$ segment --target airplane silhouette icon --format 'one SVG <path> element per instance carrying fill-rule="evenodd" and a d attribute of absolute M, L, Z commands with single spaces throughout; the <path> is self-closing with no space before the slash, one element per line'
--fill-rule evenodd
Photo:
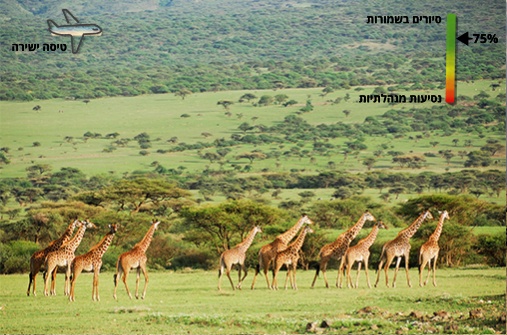
<path fill-rule="evenodd" d="M 52 20 L 48 19 L 47 21 L 51 34 L 55 36 L 71 36 L 72 51 L 74 54 L 78 52 L 82 44 L 85 35 L 96 36 L 102 35 L 102 28 L 95 24 L 81 24 L 77 18 L 67 9 L 61 9 L 64 15 L 68 24 L 69 25 L 58 25 Z M 76 37 L 80 37 L 79 43 L 77 44 L 77 48 L 74 38 Z"/>

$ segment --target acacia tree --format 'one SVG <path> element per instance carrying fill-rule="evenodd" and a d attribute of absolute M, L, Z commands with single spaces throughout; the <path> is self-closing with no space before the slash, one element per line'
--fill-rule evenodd
<path fill-rule="evenodd" d="M 263 227 L 280 223 L 284 216 L 283 212 L 278 209 L 251 201 L 242 199 L 225 202 L 218 205 L 212 205 L 196 207 L 189 207 L 183 208 L 180 214 L 184 221 L 184 225 L 192 234 L 187 235 L 187 239 L 197 244 L 204 244 L 214 249 L 219 253 L 244 239 L 248 233 L 254 226 L 259 225 Z"/>
<path fill-rule="evenodd" d="M 252 164 L 255 159 L 262 160 L 266 158 L 267 157 L 266 154 L 265 154 L 261 152 L 247 152 L 236 156 L 236 159 L 246 158 L 247 159 L 251 162 L 249 163 Z"/>
<path fill-rule="evenodd" d="M 128 210 L 132 213 L 138 213 L 143 205 L 152 204 L 158 207 L 164 200 L 177 199 L 191 196 L 188 191 L 178 188 L 173 184 L 161 179 L 138 178 L 138 179 L 129 180 L 123 179 L 106 188 L 102 191 L 105 199 L 117 205 L 119 210 Z"/>

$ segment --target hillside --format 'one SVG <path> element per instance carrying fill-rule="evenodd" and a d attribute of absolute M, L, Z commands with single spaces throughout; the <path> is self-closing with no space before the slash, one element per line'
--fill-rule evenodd
<path fill-rule="evenodd" d="M 441 1 L 428 4 L 386 0 L 375 2 L 353 1 L 218 1 L 128 1 L 106 5 L 99 1 L 78 1 L 67 6 L 81 21 L 99 24 L 105 30 L 102 37 L 86 38 L 82 52 L 76 55 L 67 52 L 12 52 L 10 46 L 14 43 L 70 43 L 67 39 L 50 36 L 47 31 L 47 18 L 64 23 L 60 1 L 15 1 L 9 0 L 2 5 L 1 37 L 4 45 L 0 52 L 2 58 L 0 100 L 24 100 L 58 98 L 79 98 L 86 99 L 117 95 L 132 96 L 141 94 L 174 92 L 183 88 L 196 92 L 221 90 L 326 87 L 344 87 L 393 83 L 418 83 L 424 86 L 434 82 L 444 82 L 445 16 L 449 11 L 458 14 L 460 31 L 483 32 L 487 24 L 488 33 L 496 33 L 501 42 L 459 49 L 458 80 L 505 77 L 505 52 L 504 23 L 505 2 L 496 1 L 486 13 L 478 3 Z M 440 15 L 444 20 L 439 24 L 381 25 L 366 24 L 367 15 Z M 396 13 L 386 13 L 386 8 L 396 8 Z"/>

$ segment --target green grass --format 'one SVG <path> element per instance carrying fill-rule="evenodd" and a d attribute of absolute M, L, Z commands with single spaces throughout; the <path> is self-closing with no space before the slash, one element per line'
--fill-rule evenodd
<path fill-rule="evenodd" d="M 500 313 L 505 310 L 505 269 L 495 268 L 477 269 L 437 269 L 438 287 L 428 286 L 422 288 L 417 285 L 417 273 L 415 269 L 410 271 L 413 287 L 408 289 L 403 271 L 398 276 L 397 288 L 387 288 L 382 284 L 377 288 L 367 289 L 363 272 L 360 278 L 359 289 L 324 289 L 322 279 L 318 280 L 315 289 L 309 287 L 315 271 L 297 271 L 299 291 L 268 291 L 263 278 L 259 278 L 256 290 L 249 290 L 253 274 L 251 269 L 244 285 L 244 290 L 232 292 L 226 278 L 222 282 L 223 291 L 218 293 L 216 272 L 151 272 L 146 300 L 129 300 L 123 286 L 118 287 L 118 302 L 112 298 L 113 282 L 111 273 L 107 272 L 100 275 L 101 302 L 91 302 L 92 274 L 83 274 L 79 277 L 76 288 L 76 302 L 71 303 L 62 295 L 63 275 L 57 278 L 58 296 L 49 298 L 41 295 L 42 289 L 40 276 L 37 297 L 26 297 L 27 275 L 0 276 L 0 333 L 88 333 L 92 334 L 169 333 L 211 334 L 220 333 L 305 333 L 306 323 L 325 320 L 332 326 L 327 333 L 393 333 L 400 328 L 405 333 L 427 333 L 433 326 L 440 334 L 448 324 L 456 324 L 461 333 L 486 333 L 492 331 L 505 332 L 505 324 L 496 323 Z M 433 313 L 444 310 L 451 314 L 451 319 L 446 322 L 432 321 Z M 477 320 L 468 319 L 469 310 L 481 308 L 485 317 Z M 408 315 L 413 311 L 421 312 L 426 317 L 422 321 Z M 337 270 L 329 269 L 328 277 L 333 284 Z M 135 276 L 131 274 L 129 278 L 130 290 L 134 289 Z M 368 306 L 372 308 L 371 314 L 360 310 Z M 370 270 L 370 279 L 374 284 L 375 272 Z M 284 280 L 285 275 L 282 271 L 280 279 Z"/>
<path fill-rule="evenodd" d="M 304 89 L 233 91 L 192 94 L 184 100 L 171 94 L 96 99 L 87 104 L 82 102 L 57 99 L 31 102 L 0 102 L 0 142 L 2 147 L 8 147 L 10 164 L 2 166 L 2 174 L 5 178 L 26 176 L 26 168 L 35 164 L 50 164 L 55 171 L 63 167 L 76 167 L 88 175 L 104 173 L 114 173 L 118 175 L 136 170 L 152 171 L 151 162 L 157 161 L 166 168 L 186 167 L 187 171 L 198 172 L 208 166 L 219 170 L 219 165 L 200 158 L 195 150 L 163 154 L 155 153 L 159 149 L 168 150 L 171 146 L 166 140 L 175 136 L 184 143 L 209 142 L 221 138 L 229 139 L 231 134 L 238 131 L 238 126 L 243 122 L 270 126 L 297 112 L 309 97 L 315 107 L 314 111 L 300 116 L 313 125 L 340 122 L 349 123 L 362 123 L 366 116 L 382 114 L 392 108 L 386 104 L 358 104 L 359 94 L 370 94 L 374 87 L 365 87 L 364 91 L 338 90 L 321 98 L 321 88 Z M 489 138 L 505 140 L 502 134 L 490 134 L 481 140 L 477 135 L 469 134 L 466 139 L 472 139 L 473 147 L 464 148 L 462 141 L 455 148 L 452 138 L 462 138 L 463 134 L 444 137 L 436 131 L 431 137 L 415 142 L 407 137 L 396 139 L 389 137 L 367 137 L 365 143 L 369 148 L 356 157 L 350 154 L 346 162 L 342 154 L 315 157 L 315 163 L 309 163 L 310 158 L 282 157 L 277 168 L 275 158 L 253 162 L 253 173 L 263 170 L 288 172 L 292 169 L 304 170 L 308 173 L 329 170 L 328 162 L 333 161 L 342 170 L 350 172 L 363 172 L 367 169 L 362 163 L 365 157 L 371 157 L 380 144 L 388 144 L 391 148 L 387 150 L 398 150 L 407 153 L 412 150 L 415 154 L 436 153 L 440 150 L 477 150 Z M 147 156 L 140 156 L 141 149 L 136 141 L 130 141 L 127 147 L 120 147 L 112 152 L 103 152 L 114 140 L 101 138 L 84 141 L 83 134 L 89 131 L 104 135 L 118 131 L 120 138 L 131 138 L 143 132 L 149 133 L 152 145 Z M 298 105 L 286 108 L 281 106 L 254 107 L 249 103 L 238 103 L 238 98 L 246 92 L 252 92 L 258 96 L 284 94 L 298 101 Z M 423 169 L 401 169 L 395 166 L 393 171 L 420 172 L 426 170 L 438 172 L 462 170 L 464 160 L 455 155 L 448 166 L 442 158 L 427 158 L 428 165 Z M 232 147 L 232 151 L 226 158 L 230 161 L 224 166 L 229 170 L 231 164 L 248 165 L 247 159 L 235 159 L 236 154 L 257 149 L 268 151 L 272 149 L 287 151 L 296 143 L 284 143 L 283 148 L 275 144 L 258 146 L 246 145 Z M 491 81 L 478 81 L 474 83 L 460 83 L 460 90 L 474 96 L 483 89 L 494 95 L 488 87 Z M 373 169 L 393 169 L 392 157 L 386 155 L 378 159 Z M 232 117 L 224 115 L 225 110 L 216 103 L 220 100 L 237 101 L 231 108 Z M 345 96 L 347 92 L 351 97 L 350 101 L 334 105 L 326 101 Z M 440 89 L 435 91 L 401 92 L 405 94 L 444 94 Z M 499 152 L 497 167 L 505 167 L 505 156 Z M 349 138 L 330 140 L 334 145 L 343 146 Z M 395 108 L 411 108 L 413 104 L 403 104 Z M 341 112 L 347 108 L 352 113 L 347 117 Z M 31 110 L 37 104 L 43 109 L 39 112 Z M 440 143 L 434 148 L 428 143 L 435 140 Z M 201 134 L 205 132 L 211 133 L 212 137 L 204 138 Z M 307 142 L 302 149 L 311 149 L 311 143 Z M 33 142 L 40 142 L 42 146 L 34 147 Z M 68 142 L 63 139 L 68 136 L 74 139 Z M 181 118 L 182 114 L 189 114 L 188 118 Z M 432 106 L 427 103 L 416 106 Z M 215 151 L 215 147 L 203 151 Z"/>

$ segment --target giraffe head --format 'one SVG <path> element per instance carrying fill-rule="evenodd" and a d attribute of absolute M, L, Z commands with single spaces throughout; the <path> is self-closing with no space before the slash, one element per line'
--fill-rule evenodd
<path fill-rule="evenodd" d="M 303 214 L 301 219 L 302 221 L 303 226 L 305 224 L 313 224 L 313 221 L 309 218 L 307 214 Z"/>
<path fill-rule="evenodd" d="M 108 227 L 110 228 L 110 231 L 108 231 L 112 234 L 115 234 L 117 231 L 117 229 L 119 225 L 115 224 L 117 223 L 112 223 L 114 224 L 110 224 Z"/>
<path fill-rule="evenodd" d="M 254 229 L 255 233 L 262 233 L 262 230 L 260 226 L 255 226 Z"/>
<path fill-rule="evenodd" d="M 426 210 L 426 212 L 424 212 L 424 219 L 426 219 L 430 220 L 434 219 L 434 218 L 429 210 Z"/>
<path fill-rule="evenodd" d="M 364 220 L 367 221 L 376 221 L 376 219 L 367 209 L 363 215 L 364 215 Z"/>
<path fill-rule="evenodd" d="M 440 219 L 444 220 L 445 219 L 450 219 L 450 217 L 447 211 L 447 210 L 442 211 L 444 212 L 440 211 L 439 210 Z"/>
<path fill-rule="evenodd" d="M 154 220 L 152 222 L 152 226 L 154 226 L 154 230 L 156 230 L 158 228 L 158 224 L 160 224 L 160 221 Z"/>
<path fill-rule="evenodd" d="M 96 225 L 88 220 L 83 220 L 85 221 L 81 221 L 81 224 L 85 226 L 88 229 L 96 229 L 97 227 Z"/>
<path fill-rule="evenodd" d="M 386 224 L 382 221 L 377 221 L 376 224 L 379 229 L 385 229 L 387 230 L 388 228 Z"/>
<path fill-rule="evenodd" d="M 310 226 L 306 226 L 305 229 L 306 233 L 313 233 L 314 231 Z"/>

